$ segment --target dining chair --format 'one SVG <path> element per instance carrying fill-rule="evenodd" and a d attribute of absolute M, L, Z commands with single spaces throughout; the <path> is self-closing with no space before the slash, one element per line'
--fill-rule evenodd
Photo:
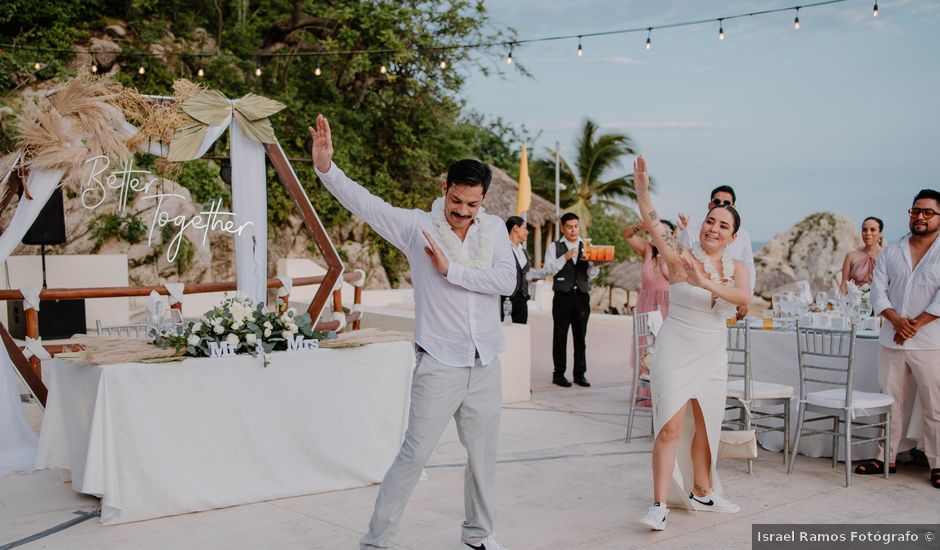
<path fill-rule="evenodd" d="M 832 466 L 836 469 L 840 442 L 844 449 L 845 475 L 845 486 L 849 487 L 851 482 L 853 446 L 871 442 L 882 442 L 884 455 L 883 460 L 887 465 L 890 436 L 890 410 L 894 400 L 891 396 L 880 393 L 861 392 L 853 389 L 853 371 L 857 327 L 853 324 L 850 330 L 823 329 L 802 327 L 797 323 L 796 327 L 800 380 L 799 407 L 795 440 L 789 462 L 787 473 L 792 473 L 802 435 L 827 435 L 832 437 Z M 867 437 L 852 433 L 855 428 L 863 430 L 873 429 L 883 434 L 873 437 Z M 805 428 L 806 423 L 831 422 L 832 429 Z M 878 416 L 880 421 L 869 423 L 854 420 L 860 416 L 869 417 Z M 823 415 L 809 419 L 804 418 L 807 412 Z M 808 391 L 811 384 L 815 387 L 830 388 L 814 391 Z M 888 468 L 884 468 L 884 478 L 888 477 Z"/>
<path fill-rule="evenodd" d="M 754 429 L 757 434 L 782 431 L 784 444 L 783 453 L 784 466 L 787 466 L 790 443 L 790 404 L 795 392 L 793 386 L 753 380 L 751 357 L 751 329 L 749 320 L 745 319 L 729 327 L 727 349 L 728 354 L 729 380 L 727 388 L 726 411 L 738 411 L 740 416 L 736 419 L 724 420 L 723 427 L 744 430 Z M 765 422 L 769 419 L 782 420 L 782 425 L 772 425 Z M 753 474 L 753 460 L 748 460 L 748 473 Z"/>
<path fill-rule="evenodd" d="M 648 320 L 651 312 L 638 313 L 634 307 L 632 316 L 633 320 L 633 368 L 626 440 L 627 444 L 631 441 L 635 416 L 639 409 L 649 413 L 650 419 L 650 437 L 653 433 L 652 400 L 650 395 L 643 395 L 639 393 L 641 387 L 651 388 L 649 372 L 642 372 L 646 354 L 654 352 L 655 336 L 650 328 Z"/>
<path fill-rule="evenodd" d="M 96 330 L 98 335 L 114 336 L 130 338 L 148 338 L 148 324 L 139 324 L 117 325 L 106 326 L 102 324 L 101 320 L 96 320 Z"/>

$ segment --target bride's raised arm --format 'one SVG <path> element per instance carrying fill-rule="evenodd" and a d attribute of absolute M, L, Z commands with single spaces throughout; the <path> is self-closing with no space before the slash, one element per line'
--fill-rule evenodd
<path fill-rule="evenodd" d="M 649 192 L 649 179 L 647 171 L 647 165 L 645 160 L 640 154 L 634 162 L 634 184 L 637 195 L 637 203 L 639 207 L 642 219 L 648 229 L 654 244 L 667 262 L 671 273 L 674 268 L 684 271 L 685 267 L 680 260 L 683 249 L 681 245 L 675 238 L 671 229 L 660 221 L 660 217 L 653 205 Z"/>

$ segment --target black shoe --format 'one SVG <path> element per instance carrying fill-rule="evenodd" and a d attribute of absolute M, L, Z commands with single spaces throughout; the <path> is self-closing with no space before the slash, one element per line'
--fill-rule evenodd
<path fill-rule="evenodd" d="M 559 386 L 564 387 L 571 387 L 571 382 L 563 375 L 554 375 L 553 378 L 552 383 Z"/>
<path fill-rule="evenodd" d="M 590 387 L 591 385 L 589 381 L 583 376 L 574 379 L 574 383 L 578 384 L 579 386 L 586 387 Z"/>

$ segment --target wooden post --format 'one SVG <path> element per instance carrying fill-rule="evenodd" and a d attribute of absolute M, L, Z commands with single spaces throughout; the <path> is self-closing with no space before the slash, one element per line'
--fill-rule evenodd
<path fill-rule="evenodd" d="M 541 224 L 535 226 L 534 251 L 535 257 L 534 266 L 538 269 L 542 267 L 542 261 L 543 257 L 541 240 L 542 238 L 542 228 Z"/>
<path fill-rule="evenodd" d="M 354 304 L 361 307 L 362 293 L 362 286 L 354 286 Z M 361 324 L 361 311 L 360 316 L 354 321 L 353 326 L 353 330 L 360 330 Z"/>
<path fill-rule="evenodd" d="M 39 329 L 38 310 L 30 308 L 25 310 L 26 322 L 26 336 L 31 339 L 35 339 L 39 338 Z M 29 362 L 36 375 L 41 379 L 41 362 L 39 358 L 34 355 L 29 358 Z"/>

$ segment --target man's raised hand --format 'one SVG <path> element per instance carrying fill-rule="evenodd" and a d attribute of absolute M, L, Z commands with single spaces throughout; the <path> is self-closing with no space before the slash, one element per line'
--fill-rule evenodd
<path fill-rule="evenodd" d="M 317 116 L 316 123 L 316 128 L 312 127 L 308 127 L 313 140 L 312 153 L 312 159 L 316 168 L 321 172 L 326 172 L 330 169 L 333 153 L 333 149 L 330 126 L 326 118 L 322 114 Z"/>

